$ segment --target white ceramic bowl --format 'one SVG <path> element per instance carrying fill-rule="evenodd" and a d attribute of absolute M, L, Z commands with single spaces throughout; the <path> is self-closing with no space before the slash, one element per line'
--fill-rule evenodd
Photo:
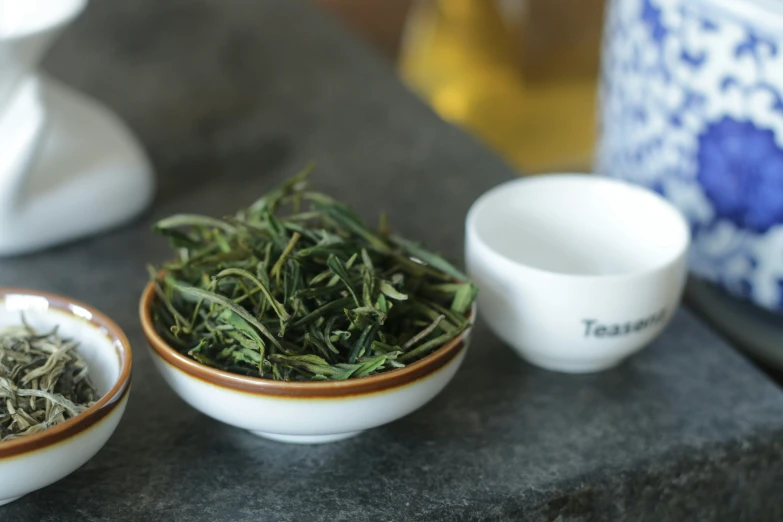
<path fill-rule="evenodd" d="M 470 329 L 422 359 L 403 368 L 372 376 L 341 381 L 309 382 L 284 382 L 239 375 L 211 368 L 183 355 L 167 344 L 155 330 L 150 313 L 150 306 L 154 297 L 154 287 L 150 284 L 145 290 L 140 303 L 140 317 L 156 366 L 172 389 L 186 402 L 203 413 L 222 422 L 248 430 L 260 436 L 284 442 L 308 444 L 337 441 L 356 435 L 362 431 L 391 422 L 412 412 L 427 403 L 443 389 L 457 372 L 467 350 Z"/>
<path fill-rule="evenodd" d="M 83 413 L 65 422 L 36 434 L 5 442 L 0 442 L 0 506 L 21 496 L 46 486 L 66 476 L 88 461 L 103 446 L 114 431 L 122 416 L 126 405 L 130 385 L 131 365 L 131 349 L 126 337 L 116 324 L 98 311 L 78 302 L 50 294 L 14 289 L 0 289 L 0 328 L 20 324 L 21 313 L 30 325 L 40 331 L 47 331 L 58 325 L 60 335 L 79 341 L 78 350 L 89 366 L 91 380 L 102 396 L 95 404 Z"/>
<path fill-rule="evenodd" d="M 614 366 L 624 358 L 645 346 L 662 331 L 677 307 L 686 277 L 686 255 L 689 243 L 689 227 L 678 211 L 655 193 L 629 184 L 597 176 L 566 174 L 517 179 L 498 186 L 479 198 L 468 213 L 466 228 L 466 260 L 469 273 L 479 287 L 479 304 L 483 317 L 495 333 L 529 361 L 547 369 L 576 373 L 597 371 Z"/>

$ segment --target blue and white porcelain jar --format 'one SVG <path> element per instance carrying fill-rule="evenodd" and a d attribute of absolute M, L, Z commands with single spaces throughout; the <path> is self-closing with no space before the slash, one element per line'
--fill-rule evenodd
<path fill-rule="evenodd" d="M 718 284 L 733 293 L 770 310 L 783 312 L 783 0 L 611 0 L 607 13 L 601 91 L 601 137 L 597 153 L 596 171 L 645 185 L 661 193 L 681 209 L 691 223 L 693 238 L 690 264 L 692 272 Z"/>

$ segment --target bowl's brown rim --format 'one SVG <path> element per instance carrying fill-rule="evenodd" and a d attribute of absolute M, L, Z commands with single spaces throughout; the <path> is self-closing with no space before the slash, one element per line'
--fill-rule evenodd
<path fill-rule="evenodd" d="M 152 281 L 145 288 L 140 301 L 139 312 L 143 329 L 152 350 L 166 362 L 189 375 L 213 385 L 257 395 L 298 398 L 320 398 L 353 396 L 379 392 L 409 384 L 438 370 L 454 359 L 462 350 L 470 332 L 470 327 L 461 334 L 418 361 L 404 367 L 371 376 L 338 381 L 298 382 L 287 382 L 235 374 L 204 365 L 182 354 L 169 345 L 155 330 L 151 315 L 151 306 L 155 293 Z M 470 313 L 471 321 L 475 318 L 475 303 Z"/>
<path fill-rule="evenodd" d="M 51 293 L 18 288 L 0 288 L 0 301 L 4 301 L 12 295 L 41 297 L 46 299 L 50 307 L 88 322 L 97 327 L 104 329 L 116 350 L 120 363 L 120 375 L 110 390 L 84 412 L 64 422 L 35 434 L 0 443 L 0 462 L 6 458 L 15 457 L 57 444 L 82 433 L 108 416 L 120 404 L 127 394 L 130 386 L 132 362 L 131 346 L 125 334 L 114 321 L 98 310 L 82 302 Z M 92 316 L 89 320 L 74 313 L 69 307 L 77 306 L 90 312 Z"/>

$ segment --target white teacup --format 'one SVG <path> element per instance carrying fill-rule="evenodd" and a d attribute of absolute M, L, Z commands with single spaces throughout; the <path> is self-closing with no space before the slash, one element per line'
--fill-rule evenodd
<path fill-rule="evenodd" d="M 477 200 L 468 213 L 466 227 L 466 259 L 468 271 L 479 287 L 479 311 L 492 330 L 529 362 L 550 370 L 575 373 L 599 371 L 613 366 L 645 346 L 663 330 L 677 308 L 686 278 L 686 257 L 690 239 L 689 227 L 678 210 L 654 192 L 619 181 L 590 175 L 562 174 L 512 180 L 491 190 Z"/>

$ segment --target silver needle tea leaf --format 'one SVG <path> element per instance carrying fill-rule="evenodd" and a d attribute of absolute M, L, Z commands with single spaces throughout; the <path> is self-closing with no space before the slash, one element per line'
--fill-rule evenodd
<path fill-rule="evenodd" d="M 62 339 L 55 330 L 42 335 L 24 324 L 0 330 L 0 441 L 7 441 L 26 435 L 37 433 L 79 415 L 95 402 L 98 396 L 89 379 L 88 366 L 76 350 L 77 343 Z"/>

